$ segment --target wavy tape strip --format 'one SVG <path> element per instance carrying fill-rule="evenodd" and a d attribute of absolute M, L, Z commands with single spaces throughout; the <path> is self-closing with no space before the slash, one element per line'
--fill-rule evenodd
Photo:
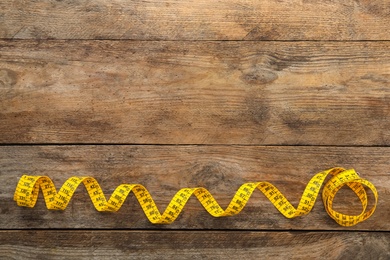
<path fill-rule="evenodd" d="M 39 189 L 41 189 L 48 209 L 57 210 L 64 210 L 68 204 L 77 187 L 83 182 L 97 211 L 110 211 L 114 212 L 120 209 L 130 192 L 133 192 L 150 222 L 154 224 L 171 224 L 179 215 L 189 198 L 194 194 L 209 214 L 215 217 L 232 216 L 237 214 L 243 209 L 256 188 L 260 190 L 285 217 L 292 218 L 308 214 L 313 207 L 321 187 L 328 175 L 334 176 L 324 185 L 322 197 L 326 211 L 337 223 L 343 226 L 352 226 L 367 219 L 374 213 L 378 199 L 378 192 L 372 183 L 362 178 L 352 169 L 348 170 L 337 167 L 316 174 L 309 182 L 304 191 L 297 208 L 295 208 L 277 188 L 268 182 L 252 182 L 243 184 L 237 191 L 226 209 L 222 209 L 209 191 L 202 187 L 194 188 L 183 188 L 176 193 L 162 215 L 158 209 L 152 197 L 145 187 L 139 184 L 121 184 L 115 190 L 108 201 L 97 181 L 91 177 L 72 177 L 65 182 L 58 192 L 50 178 L 46 176 L 33 176 L 23 175 L 20 179 L 13 198 L 19 206 L 34 207 L 38 199 Z M 331 209 L 336 194 L 345 184 L 357 195 L 361 202 L 363 209 L 360 215 L 346 215 Z M 374 194 L 375 202 L 373 206 L 367 210 L 368 202 L 367 194 L 364 186 L 368 187 Z"/>

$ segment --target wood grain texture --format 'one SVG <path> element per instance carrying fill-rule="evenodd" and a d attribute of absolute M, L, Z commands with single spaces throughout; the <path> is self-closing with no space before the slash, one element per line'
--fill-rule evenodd
<path fill-rule="evenodd" d="M 168 1 L 164 0 L 144 1 L 131 1 L 125 0 L 107 1 L 101 0 L 93 1 L 77 0 L 61 1 L 41 0 L 37 1 L 3 0 L 0 4 L 0 38 L 17 39 L 124 39 L 147 40 L 390 40 L 389 26 L 390 20 L 390 2 L 379 0 L 343 0 L 339 1 L 305 0 L 282 1 L 278 0 L 261 0 L 257 1 L 241 0 L 228 0 Z"/>
<path fill-rule="evenodd" d="M 280 145 L 390 145 L 390 42 L 271 42 L 165 42 L 97 41 L 0 41 L 0 143 L 117 143 L 140 144 L 235 144 Z"/>
<path fill-rule="evenodd" d="M 0 146 L 0 173 L 0 229 L 52 228 L 121 229 L 199 229 L 304 230 L 390 230 L 390 181 L 389 164 L 390 148 L 300 147 L 211 146 L 103 146 Z M 35 175 L 46 175 L 52 178 L 58 189 L 70 176 L 92 176 L 97 179 L 106 195 L 110 195 L 120 183 L 141 183 L 148 189 L 155 200 L 160 211 L 164 210 L 174 195 L 180 188 L 201 186 L 207 188 L 222 206 L 226 207 L 241 184 L 253 181 L 269 181 L 278 187 L 293 204 L 297 205 L 301 195 L 308 181 L 315 173 L 335 166 L 343 166 L 347 168 L 354 168 L 375 185 L 379 194 L 379 202 L 377 210 L 370 219 L 353 227 L 341 227 L 328 216 L 319 197 L 315 207 L 309 215 L 291 220 L 284 218 L 260 192 L 255 192 L 245 208 L 240 214 L 232 217 L 214 218 L 207 213 L 196 199 L 192 197 L 177 220 L 172 225 L 152 225 L 145 216 L 133 195 L 129 196 L 121 210 L 116 213 L 100 213 L 95 210 L 84 188 L 80 187 L 65 211 L 48 211 L 41 197 L 34 209 L 18 207 L 13 200 L 13 193 L 19 178 L 22 174 Z M 335 209 L 350 214 L 360 214 L 361 204 L 349 189 L 345 189 L 336 197 Z"/>
<path fill-rule="evenodd" d="M 390 259 L 390 35 L 390 1 L 374 0 L 206 0 L 190 1 L 180 0 L 116 1 L 94 0 L 1 0 L 0 5 L 0 259 L 7 259 L 257 259 L 261 257 L 268 259 Z M 256 191 L 243 211 L 235 217 L 212 218 L 194 197 L 190 199 L 179 218 L 171 225 L 151 225 L 132 194 L 118 213 L 96 212 L 83 186 L 78 189 L 66 211 L 47 211 L 41 196 L 34 209 L 18 207 L 12 198 L 19 177 L 23 174 L 51 176 L 58 189 L 70 176 L 94 176 L 108 196 L 120 183 L 139 183 L 145 185 L 162 211 L 179 188 L 201 186 L 210 190 L 222 207 L 226 207 L 240 184 L 251 181 L 270 181 L 296 206 L 306 184 L 315 173 L 334 166 L 353 168 L 377 187 L 379 195 L 378 209 L 370 219 L 353 227 L 340 227 L 327 214 L 319 197 L 310 215 L 290 220 L 284 218 L 260 192 Z M 361 204 L 349 189 L 341 189 L 336 197 L 335 209 L 348 214 L 360 214 Z"/>
<path fill-rule="evenodd" d="M 237 231 L 233 232 L 219 231 L 167 231 L 163 232 L 149 231 L 0 231 L 0 254 L 7 259 L 78 259 L 82 258 L 95 259 L 195 259 L 230 259 L 238 257 L 245 259 L 258 259 L 260 254 L 265 259 L 372 259 L 384 260 L 390 258 L 390 233 L 382 232 L 250 232 Z"/>

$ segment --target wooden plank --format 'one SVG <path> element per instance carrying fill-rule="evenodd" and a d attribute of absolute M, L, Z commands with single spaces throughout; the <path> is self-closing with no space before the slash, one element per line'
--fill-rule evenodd
<path fill-rule="evenodd" d="M 333 145 L 390 145 L 390 42 L 384 42 L 214 42 L 155 42 L 111 41 L 1 41 L 0 46 L 0 143 L 76 143 L 183 144 Z"/>
<path fill-rule="evenodd" d="M 0 231 L 0 254 L 4 257 L 12 259 L 82 259 L 87 258 L 110 259 L 167 259 L 183 258 L 200 259 L 229 259 L 239 256 L 245 259 L 258 259 L 259 255 L 266 258 L 281 259 L 390 259 L 390 233 L 382 232 L 260 232 L 238 231 L 234 232 L 218 231 L 93 231 Z"/>
<path fill-rule="evenodd" d="M 390 210 L 390 188 L 389 168 L 390 147 L 272 147 L 234 146 L 100 146 L 0 146 L 0 229 L 60 228 L 111 229 L 135 228 L 140 229 L 230 229 L 272 230 L 291 229 L 300 230 L 390 230 Z M 120 183 L 141 183 L 151 192 L 161 212 L 178 190 L 185 187 L 205 187 L 213 194 L 222 207 L 226 207 L 239 187 L 243 183 L 253 181 L 269 181 L 278 187 L 293 204 L 297 205 L 306 184 L 315 173 L 335 166 L 343 166 L 347 168 L 354 168 L 375 185 L 379 194 L 379 203 L 376 211 L 370 219 L 353 227 L 346 228 L 340 226 L 329 217 L 324 209 L 320 197 L 310 215 L 291 220 L 284 218 L 260 192 L 255 192 L 245 208 L 240 214 L 232 217 L 214 218 L 207 213 L 195 198 L 191 198 L 178 219 L 172 225 L 151 225 L 132 194 L 118 213 L 100 213 L 95 210 L 84 188 L 80 186 L 66 211 L 48 211 L 41 197 L 34 209 L 18 207 L 13 200 L 13 193 L 19 178 L 22 174 L 51 176 L 58 189 L 70 176 L 92 176 L 97 179 L 106 195 L 110 195 Z M 361 204 L 353 193 L 347 189 L 341 191 L 336 198 L 335 207 L 339 211 L 351 214 L 360 214 Z"/>
<path fill-rule="evenodd" d="M 297 0 L 291 1 L 267 0 L 252 1 L 246 0 L 230 0 L 226 1 L 210 0 L 186 1 L 130 1 L 126 0 L 108 1 L 95 1 L 91 2 L 78 0 L 68 1 L 36 1 L 4 0 L 0 2 L 0 38 L 25 39 L 125 39 L 148 40 L 390 40 L 389 26 L 390 20 L 390 2 L 378 0 L 364 1 L 355 1 L 351 0 L 335 1 L 312 0 L 308 1 Z"/>

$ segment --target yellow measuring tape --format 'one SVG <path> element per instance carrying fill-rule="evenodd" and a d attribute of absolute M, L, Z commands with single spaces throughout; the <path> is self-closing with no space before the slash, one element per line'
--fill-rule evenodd
<path fill-rule="evenodd" d="M 210 215 L 215 217 L 232 216 L 237 214 L 243 209 L 256 188 L 260 190 L 285 217 L 292 218 L 308 214 L 313 207 L 321 187 L 328 175 L 333 175 L 323 188 L 322 197 L 326 211 L 337 223 L 343 226 L 352 226 L 367 219 L 374 213 L 378 199 L 378 193 L 373 184 L 362 178 L 352 169 L 348 170 L 341 168 L 333 168 L 316 174 L 309 182 L 304 191 L 297 208 L 293 206 L 277 188 L 268 182 L 252 182 L 243 184 L 237 191 L 227 208 L 223 210 L 209 191 L 202 187 L 194 188 L 183 188 L 176 193 L 163 214 L 161 214 L 150 194 L 145 187 L 139 184 L 121 184 L 115 190 L 108 201 L 97 181 L 91 177 L 72 177 L 65 182 L 58 192 L 50 178 L 46 176 L 30 176 L 24 175 L 20 178 L 13 198 L 19 206 L 34 207 L 38 198 L 39 190 L 41 188 L 47 209 L 58 210 L 65 210 L 72 196 L 79 184 L 84 184 L 97 211 L 110 211 L 114 212 L 120 209 L 129 193 L 133 192 L 150 222 L 154 224 L 171 224 L 178 216 L 193 193 Z M 357 195 L 361 202 L 363 210 L 360 215 L 346 215 L 331 209 L 336 194 L 345 184 Z M 367 211 L 368 199 L 364 186 L 368 187 L 374 195 L 375 202 L 371 208 Z"/>

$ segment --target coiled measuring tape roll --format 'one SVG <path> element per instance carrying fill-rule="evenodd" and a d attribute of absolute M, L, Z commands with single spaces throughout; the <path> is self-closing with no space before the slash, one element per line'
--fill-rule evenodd
<path fill-rule="evenodd" d="M 378 192 L 372 183 L 362 178 L 352 169 L 348 170 L 337 167 L 316 174 L 309 182 L 304 191 L 297 208 L 295 208 L 275 186 L 268 182 L 251 182 L 243 184 L 237 191 L 226 209 L 222 209 L 209 191 L 202 187 L 194 188 L 183 188 L 177 192 L 164 212 L 160 213 L 152 197 L 145 187 L 139 184 L 121 184 L 115 190 L 108 201 L 97 181 L 91 177 L 70 177 L 58 191 L 50 178 L 46 176 L 32 176 L 24 175 L 20 178 L 13 198 L 19 206 L 34 207 L 38 198 L 39 191 L 41 188 L 47 209 L 64 211 L 76 189 L 82 182 L 85 186 L 97 211 L 109 211 L 114 212 L 120 209 L 129 193 L 133 192 L 150 222 L 154 224 L 171 224 L 179 215 L 189 198 L 194 194 L 209 214 L 215 217 L 233 216 L 239 213 L 245 206 L 255 189 L 259 189 L 285 217 L 292 218 L 308 214 L 314 205 L 319 192 L 327 176 L 332 175 L 329 181 L 324 184 L 322 197 L 326 211 L 337 223 L 343 226 L 352 226 L 367 219 L 374 213 L 378 199 Z M 346 184 L 357 196 L 361 200 L 363 211 L 358 215 L 345 215 L 332 209 L 333 201 L 336 194 Z M 371 208 L 367 210 L 368 202 L 368 197 L 364 186 L 368 187 L 374 195 L 375 202 Z"/>

